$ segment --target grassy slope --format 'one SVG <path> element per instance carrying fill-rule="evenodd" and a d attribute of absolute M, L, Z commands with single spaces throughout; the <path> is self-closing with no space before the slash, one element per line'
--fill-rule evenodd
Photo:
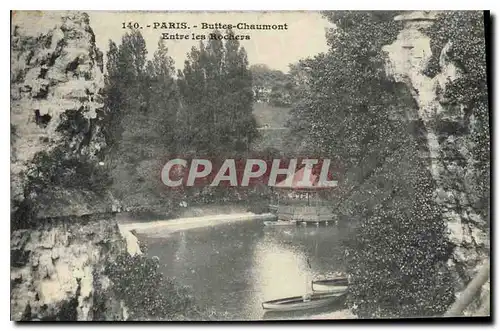
<path fill-rule="evenodd" d="M 254 113 L 258 126 L 261 137 L 254 143 L 253 148 L 255 150 L 262 150 L 268 148 L 274 148 L 282 151 L 284 148 L 284 139 L 289 129 L 284 128 L 289 117 L 290 109 L 272 106 L 266 103 L 254 103 Z"/>
<path fill-rule="evenodd" d="M 266 103 L 254 103 L 254 110 L 253 112 L 256 118 L 259 127 L 267 125 L 272 128 L 284 127 L 289 117 L 290 108 L 284 108 L 272 106 Z"/>

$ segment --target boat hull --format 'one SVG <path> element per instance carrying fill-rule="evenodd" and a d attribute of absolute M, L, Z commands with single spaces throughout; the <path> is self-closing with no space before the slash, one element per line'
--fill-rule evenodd
<path fill-rule="evenodd" d="M 263 309 L 270 311 L 291 311 L 304 310 L 318 308 L 326 306 L 337 302 L 345 298 L 345 293 L 328 293 L 326 294 L 313 294 L 308 302 L 303 300 L 305 299 L 301 296 L 298 296 L 274 300 L 269 301 L 262 303 Z"/>

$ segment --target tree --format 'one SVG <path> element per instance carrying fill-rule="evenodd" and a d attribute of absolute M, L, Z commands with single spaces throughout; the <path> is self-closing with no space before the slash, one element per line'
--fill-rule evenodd
<path fill-rule="evenodd" d="M 183 71 L 178 74 L 178 83 L 182 106 L 181 115 L 182 126 L 186 129 L 180 137 L 187 149 L 205 154 L 220 155 L 222 151 L 230 150 L 239 153 L 246 151 L 250 143 L 257 135 L 255 119 L 252 114 L 253 97 L 252 92 L 252 79 L 248 66 L 248 62 L 245 50 L 240 46 L 238 41 L 233 39 L 227 40 L 224 44 L 221 40 L 212 38 L 205 44 L 201 41 L 198 48 L 193 47 L 185 64 Z M 220 35 L 219 31 L 215 31 L 214 35 Z M 233 34 L 229 30 L 226 34 Z"/>
<path fill-rule="evenodd" d="M 121 99 L 123 84 L 120 78 L 120 70 L 118 64 L 119 51 L 117 45 L 113 41 L 109 40 L 108 47 L 106 67 L 107 71 L 105 75 L 104 100 L 104 108 L 105 112 L 103 130 L 108 147 L 111 150 L 116 147 L 117 141 L 119 140 L 120 130 L 120 110 L 122 107 Z"/>
<path fill-rule="evenodd" d="M 291 77 L 279 70 L 273 70 L 264 64 L 251 65 L 250 70 L 252 74 L 253 82 L 253 89 L 256 101 L 267 102 L 274 106 L 290 106 L 291 102 L 291 95 L 293 86 L 292 84 Z"/>
<path fill-rule="evenodd" d="M 257 124 L 253 114 L 253 105 L 252 76 L 248 66 L 248 61 L 245 49 L 240 46 L 238 40 L 228 40 L 225 44 L 224 64 L 225 86 L 226 93 L 224 105 L 228 115 L 228 121 L 225 122 L 224 127 L 226 134 L 222 142 L 231 144 L 236 152 L 248 151 L 250 144 L 258 134 L 256 130 Z M 232 34 L 232 31 L 227 31 L 228 34 Z"/>
<path fill-rule="evenodd" d="M 147 52 L 145 42 L 140 32 L 133 32 L 125 34 L 122 38 L 122 42 L 119 47 L 110 39 L 106 63 L 107 73 L 105 77 L 105 86 L 104 90 L 105 98 L 105 110 L 107 114 L 106 120 L 106 135 L 108 146 L 115 150 L 122 136 L 124 129 L 123 119 L 136 109 L 140 109 L 144 104 L 144 96 L 141 90 L 144 88 L 145 74 L 145 65 Z"/>
<path fill-rule="evenodd" d="M 151 61 L 147 60 L 146 44 L 140 32 L 134 31 L 124 35 L 120 47 L 111 42 L 108 54 L 106 84 L 106 104 L 110 129 L 107 136 L 113 148 L 106 161 L 114 176 L 114 191 L 126 207 L 152 209 L 159 205 L 169 208 L 168 203 L 162 203 L 166 193 L 159 177 L 163 161 L 169 153 L 175 153 L 177 146 L 175 138 L 179 105 L 178 91 L 173 75 L 173 62 L 164 44 L 160 41 Z"/>
<path fill-rule="evenodd" d="M 158 140 L 157 142 L 159 146 L 164 146 L 169 153 L 175 153 L 178 147 L 176 141 L 177 119 L 177 115 L 179 108 L 179 98 L 177 86 L 174 76 L 174 61 L 168 54 L 168 50 L 161 38 L 158 44 L 158 48 L 155 52 L 152 60 L 148 62 L 147 69 L 149 80 L 149 87 L 147 94 L 148 111 L 150 115 L 154 113 L 154 116 L 150 116 L 152 127 L 157 135 Z"/>

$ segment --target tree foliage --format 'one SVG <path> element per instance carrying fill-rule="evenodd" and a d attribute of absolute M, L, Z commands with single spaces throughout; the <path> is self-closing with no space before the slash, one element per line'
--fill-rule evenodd
<path fill-rule="evenodd" d="M 445 264 L 451 250 L 445 234 L 446 229 L 432 196 L 434 185 L 427 166 L 419 157 L 419 153 L 428 151 L 420 138 L 424 135 L 417 123 L 407 119 L 415 117 L 417 108 L 406 85 L 395 83 L 385 72 L 385 56 L 382 47 L 393 42 L 402 27 L 401 23 L 392 19 L 399 13 L 382 11 L 370 12 L 325 12 L 324 16 L 337 27 L 326 33 L 330 51 L 302 61 L 298 65 L 308 82 L 292 112 L 290 124 L 292 135 L 305 142 L 305 149 L 325 157 L 338 158 L 346 170 L 343 175 L 339 201 L 332 201 L 332 206 L 352 221 L 358 219 L 359 223 L 353 239 L 346 242 L 348 255 L 348 270 L 352 280 L 349 303 L 359 317 L 402 317 L 438 315 L 446 308 L 453 296 Z"/>
<path fill-rule="evenodd" d="M 251 65 L 250 69 L 252 73 L 253 83 L 253 88 L 256 101 L 267 102 L 273 106 L 282 107 L 286 107 L 291 105 L 295 85 L 293 83 L 292 76 L 286 74 L 279 70 L 274 70 L 263 64 Z"/>
<path fill-rule="evenodd" d="M 441 212 L 433 197 L 434 183 L 425 163 L 420 160 L 417 153 L 419 147 L 416 141 L 409 139 L 403 146 L 394 151 L 387 162 L 389 167 L 375 172 L 371 179 L 377 186 L 368 185 L 363 187 L 380 198 L 367 214 L 366 220 L 362 221 L 356 230 L 354 240 L 348 243 L 347 267 L 352 279 L 349 302 L 357 315 L 364 318 L 385 317 L 410 317 L 441 316 L 452 303 L 454 298 L 453 281 L 447 268 L 447 262 L 451 255 L 453 247 L 449 242 L 446 235 L 447 228 L 441 217 Z"/>
<path fill-rule="evenodd" d="M 115 261 L 107 266 L 105 272 L 112 282 L 112 289 L 113 293 L 119 300 L 123 300 L 128 310 L 129 316 L 129 320 L 133 321 L 142 320 L 171 320 L 176 318 L 180 314 L 193 307 L 193 297 L 188 293 L 187 289 L 178 285 L 170 279 L 166 279 L 159 269 L 159 260 L 141 255 L 130 256 L 127 252 L 118 256 Z"/>
<path fill-rule="evenodd" d="M 140 32 L 134 31 L 124 35 L 119 46 L 110 41 L 106 64 L 107 68 L 105 94 L 105 103 L 107 115 L 105 126 L 108 144 L 111 148 L 107 161 L 114 178 L 114 190 L 125 205 L 141 206 L 145 208 L 160 204 L 160 200 L 166 196 L 159 178 L 163 158 L 176 150 L 175 134 L 176 126 L 175 120 L 179 107 L 179 100 L 176 83 L 173 76 L 174 70 L 172 60 L 165 45 L 160 41 L 152 59 L 147 61 L 146 43 Z"/>
<path fill-rule="evenodd" d="M 239 44 L 238 40 L 228 40 L 224 43 L 217 39 L 211 39 L 206 44 L 201 41 L 198 47 L 193 47 L 185 63 L 184 68 L 178 75 L 178 82 L 181 98 L 181 106 L 180 126 L 186 129 L 178 137 L 185 149 L 202 153 L 216 155 L 223 151 L 229 150 L 240 153 L 248 150 L 250 144 L 257 135 L 255 119 L 252 114 L 253 97 L 252 90 L 252 77 L 248 67 L 248 62 L 246 52 Z M 214 34 L 220 34 L 216 30 Z"/>
<path fill-rule="evenodd" d="M 147 59 L 146 45 L 139 30 L 125 34 L 119 47 L 111 41 L 107 55 L 106 96 L 106 138 L 112 149 L 107 161 L 114 177 L 114 189 L 124 204 L 145 209 L 154 209 L 161 205 L 161 211 L 169 211 L 184 194 L 178 190 L 168 190 L 160 181 L 161 168 L 166 160 L 174 155 L 200 155 L 204 157 L 219 156 L 227 151 L 233 154 L 246 153 L 257 135 L 256 122 L 252 113 L 253 107 L 252 80 L 246 53 L 237 40 L 223 40 L 212 39 L 192 49 L 182 71 L 174 77 L 174 63 L 161 39 L 151 60 Z"/>

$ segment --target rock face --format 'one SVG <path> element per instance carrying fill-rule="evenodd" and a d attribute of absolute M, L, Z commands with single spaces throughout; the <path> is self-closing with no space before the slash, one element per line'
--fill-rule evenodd
<path fill-rule="evenodd" d="M 27 176 L 36 165 L 35 159 L 41 152 L 49 153 L 59 148 L 65 156 L 78 155 L 85 155 L 97 163 L 98 154 L 105 144 L 104 139 L 96 122 L 102 107 L 100 91 L 104 84 L 103 75 L 102 53 L 96 48 L 94 35 L 89 23 L 89 19 L 86 13 L 36 12 L 12 12 L 11 82 L 11 160 L 12 202 L 21 202 L 32 192 L 26 192 Z"/>
<path fill-rule="evenodd" d="M 89 179 L 99 167 L 100 153 L 106 145 L 99 122 L 103 114 L 100 92 L 104 84 L 103 78 L 102 55 L 96 47 L 88 16 L 84 13 L 38 12 L 12 12 L 11 82 L 11 171 L 12 203 L 11 264 L 11 320 L 123 320 L 127 318 L 126 306 L 105 291 L 111 285 L 103 270 L 120 254 L 141 254 L 137 240 L 131 233 L 119 229 L 111 211 L 115 202 L 109 194 L 95 191 L 89 186 L 74 184 L 77 178 Z M 35 215 L 24 212 L 31 206 L 37 206 Z M 83 169 L 93 169 L 88 173 L 78 174 Z M 32 222 L 24 222 L 28 215 Z M 75 167 L 83 162 L 84 167 Z"/>
<path fill-rule="evenodd" d="M 114 320 L 123 320 L 127 318 L 126 308 L 123 303 L 104 293 L 110 285 L 108 277 L 104 274 L 105 266 L 112 262 L 114 256 L 126 251 L 136 254 L 141 254 L 137 242 L 130 239 L 133 234 L 126 232 L 127 240 L 123 238 L 122 234 L 113 220 L 107 219 L 83 224 L 76 218 L 61 224 L 46 224 L 35 230 L 22 230 L 14 231 L 11 237 L 11 319 L 16 321 L 25 320 L 78 320 L 83 321 L 99 319 Z"/>
<path fill-rule="evenodd" d="M 442 207 L 442 216 L 448 226 L 450 239 L 456 246 L 449 266 L 456 271 L 456 292 L 462 291 L 489 255 L 489 223 L 474 207 L 477 203 L 477 198 L 472 189 L 473 185 L 474 159 L 472 152 L 474 146 L 468 138 L 476 129 L 474 121 L 467 121 L 463 106 L 451 112 L 443 106 L 445 102 L 443 95 L 448 83 L 460 77 L 461 72 L 448 57 L 449 41 L 444 47 L 439 55 L 439 72 L 432 78 L 424 74 L 432 55 L 431 48 L 431 38 L 424 33 L 425 28 L 433 24 L 438 13 L 413 12 L 394 18 L 405 22 L 404 28 L 393 43 L 384 47 L 388 55 L 386 70 L 396 81 L 405 83 L 412 91 L 413 96 L 418 105 L 418 114 L 426 129 L 426 138 L 429 151 L 429 166 L 437 185 L 435 199 Z M 489 282 L 483 287 L 482 300 L 489 291 Z"/>

